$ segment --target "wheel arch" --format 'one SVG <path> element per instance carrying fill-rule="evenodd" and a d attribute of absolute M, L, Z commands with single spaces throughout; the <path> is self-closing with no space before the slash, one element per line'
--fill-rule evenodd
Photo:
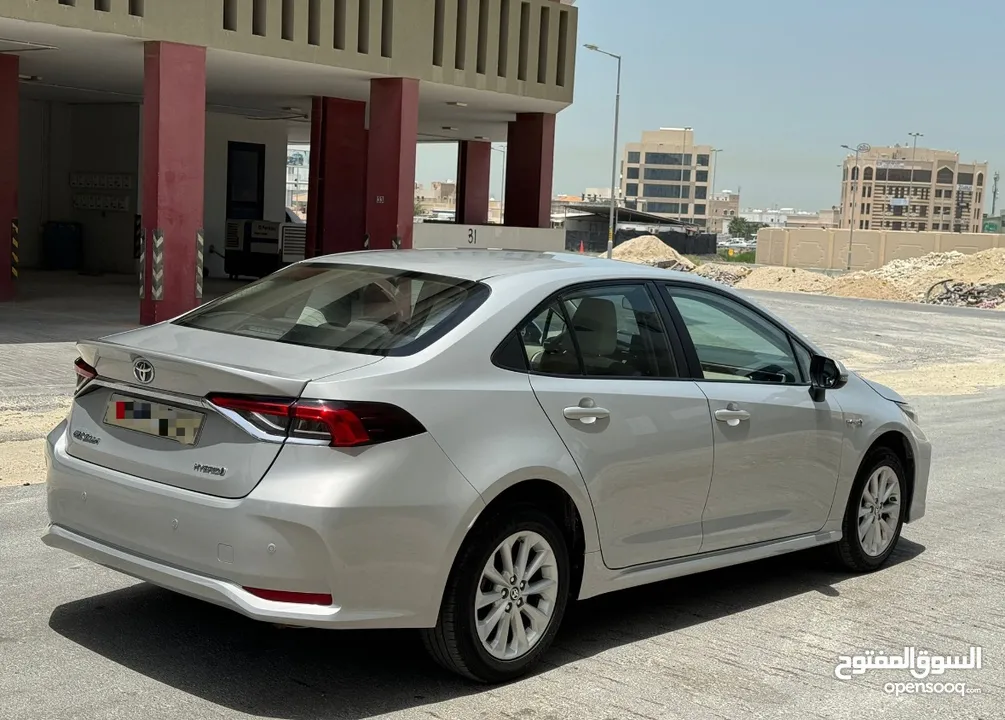
<path fill-rule="evenodd" d="M 912 522 L 910 516 L 914 492 L 916 468 L 915 456 L 913 446 L 905 434 L 897 430 L 887 430 L 878 436 L 872 443 L 863 458 L 862 464 L 875 452 L 880 449 L 887 449 L 894 453 L 902 462 L 906 476 L 907 486 L 905 493 L 906 508 L 905 513 L 905 523 Z"/>

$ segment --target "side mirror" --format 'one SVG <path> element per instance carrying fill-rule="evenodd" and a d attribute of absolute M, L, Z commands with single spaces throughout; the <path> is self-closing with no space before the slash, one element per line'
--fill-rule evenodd
<path fill-rule="evenodd" d="M 848 379 L 848 373 L 840 362 L 823 356 L 815 355 L 811 358 L 810 369 L 811 396 L 814 401 L 823 402 L 827 390 L 836 390 L 846 386 Z"/>

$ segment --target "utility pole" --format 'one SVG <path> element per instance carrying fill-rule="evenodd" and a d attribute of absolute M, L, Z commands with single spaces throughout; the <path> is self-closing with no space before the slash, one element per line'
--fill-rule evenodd
<path fill-rule="evenodd" d="M 993 177 L 992 203 L 991 212 L 991 216 L 994 216 L 996 208 L 996 204 L 998 195 L 999 172 L 996 171 Z"/>
<path fill-rule="evenodd" d="M 840 146 L 855 153 L 855 161 L 850 184 L 851 208 L 849 231 L 849 241 L 847 255 L 847 270 L 851 271 L 855 210 L 858 200 L 856 197 L 856 190 L 857 184 L 860 180 L 858 176 L 859 172 L 859 160 L 860 154 L 867 153 L 872 149 L 870 145 L 862 142 L 853 148 L 848 145 Z"/>

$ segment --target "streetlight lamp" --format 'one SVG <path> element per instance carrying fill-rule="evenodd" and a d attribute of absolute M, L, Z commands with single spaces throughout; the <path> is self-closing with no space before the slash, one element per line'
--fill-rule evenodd
<path fill-rule="evenodd" d="M 607 248 L 607 257 L 612 259 L 614 237 L 616 226 L 617 204 L 617 184 L 619 159 L 618 154 L 618 140 L 620 105 L 620 95 L 622 60 L 622 56 L 600 49 L 596 44 L 585 44 L 584 48 L 616 59 L 618 64 L 615 108 L 611 193 L 611 201 L 609 227 L 609 234 Z"/>
<path fill-rule="evenodd" d="M 859 169 L 859 158 L 860 154 L 870 152 L 871 146 L 865 143 L 861 143 L 854 147 L 847 145 L 840 146 L 855 153 L 855 163 L 850 184 L 851 206 L 849 242 L 847 254 L 847 270 L 851 271 L 853 233 L 854 229 L 855 209 L 858 201 L 855 197 L 857 176 Z"/>

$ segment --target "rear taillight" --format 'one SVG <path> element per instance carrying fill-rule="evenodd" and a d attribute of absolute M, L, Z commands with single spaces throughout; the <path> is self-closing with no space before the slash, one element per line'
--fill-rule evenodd
<path fill-rule="evenodd" d="M 215 395 L 211 395 L 208 400 L 217 407 L 236 415 L 259 431 L 274 437 L 286 437 L 296 440 L 325 443 L 335 447 L 355 447 L 372 445 L 413 436 L 425 432 L 425 428 L 412 416 L 403 409 L 384 403 L 319 401 Z"/>
<path fill-rule="evenodd" d="M 97 377 L 97 373 L 95 369 L 87 363 L 81 358 L 77 358 L 74 363 L 74 368 L 76 376 L 76 388 L 79 389 L 87 383 Z"/>
<path fill-rule="evenodd" d="M 330 594 L 318 593 L 306 593 L 274 590 L 245 587 L 243 589 L 251 594 L 263 599 L 276 602 L 281 602 L 314 605 L 330 606 L 333 602 L 333 598 Z"/>

